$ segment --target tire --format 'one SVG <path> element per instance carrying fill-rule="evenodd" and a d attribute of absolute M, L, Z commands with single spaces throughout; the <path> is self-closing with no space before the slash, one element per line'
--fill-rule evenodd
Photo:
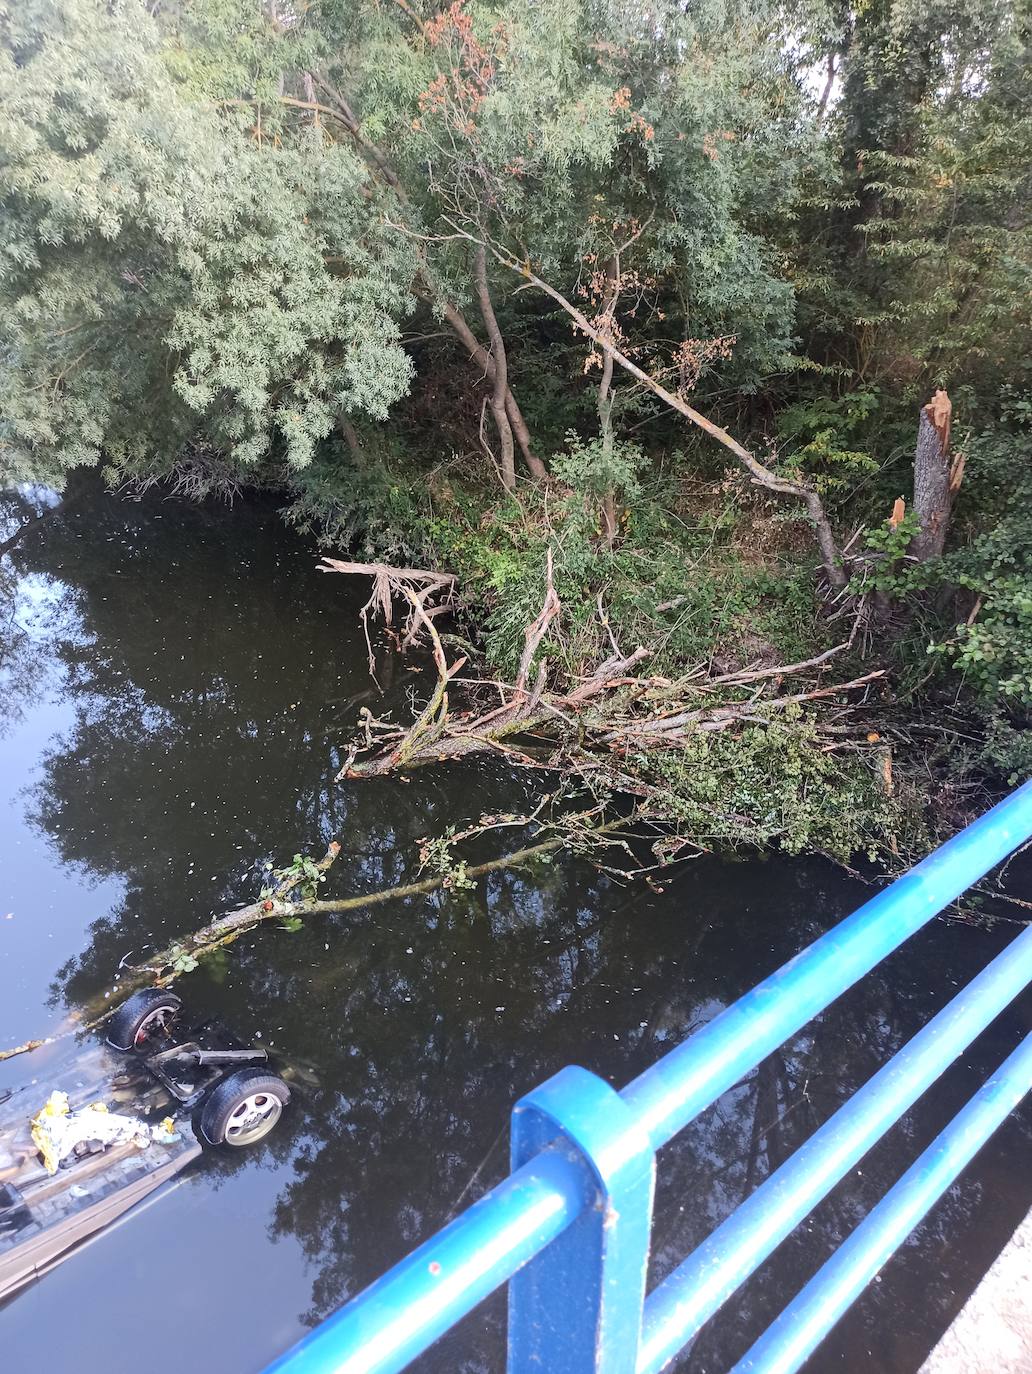
<path fill-rule="evenodd" d="M 257 1143 L 273 1130 L 290 1098 L 289 1088 L 282 1079 L 262 1068 L 256 1067 L 237 1071 L 220 1082 L 204 1102 L 200 1118 L 200 1131 L 211 1144 L 241 1148 Z"/>
<path fill-rule="evenodd" d="M 167 1027 L 178 1013 L 182 1005 L 180 998 L 173 993 L 158 989 L 150 988 L 135 993 L 114 1013 L 108 1025 L 107 1040 L 113 1047 L 125 1051 L 140 1048 L 149 1038 Z"/>

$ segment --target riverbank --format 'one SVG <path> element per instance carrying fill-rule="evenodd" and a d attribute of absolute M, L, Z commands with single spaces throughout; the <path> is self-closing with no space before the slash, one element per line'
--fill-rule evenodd
<path fill-rule="evenodd" d="M 822 596 L 806 539 L 790 524 L 778 542 L 749 545 L 753 498 L 729 491 L 723 509 L 689 525 L 669 489 L 640 501 L 617 546 L 606 548 L 571 489 L 544 488 L 489 506 L 453 484 L 427 495 L 435 516 L 404 551 L 429 563 L 427 575 L 379 564 L 339 564 L 353 571 L 325 588 L 376 643 L 364 689 L 351 694 L 354 710 L 335 715 L 341 768 L 360 776 L 414 768 L 471 753 L 495 754 L 540 770 L 531 791 L 581 810 L 587 797 L 605 814 L 633 797 L 636 813 L 654 832 L 655 863 L 697 852 L 772 851 L 826 854 L 839 862 L 878 861 L 890 871 L 912 860 L 979 813 L 1006 788 L 1012 758 L 999 716 L 979 716 L 938 658 L 915 689 L 913 618 L 897 611 L 899 642 L 875 635 L 871 607 L 862 597 L 834 610 Z M 123 500 L 103 494 L 96 475 L 81 474 L 60 504 L 23 499 L 24 539 L 27 553 L 45 537 L 46 523 L 69 520 L 80 502 Z M 432 675 L 429 683 L 383 713 L 376 657 L 404 642 L 411 665 Z M 280 491 L 257 498 L 325 545 L 336 526 L 328 506 L 302 520 Z M 230 509 L 215 502 L 204 519 L 216 521 Z"/>
<path fill-rule="evenodd" d="M 492 750 L 550 767 L 594 793 L 635 795 L 646 817 L 669 830 L 672 854 L 686 847 L 823 852 L 847 864 L 861 855 L 893 866 L 915 859 L 997 799 L 1020 767 L 1021 734 L 976 696 L 934 647 L 930 622 L 913 608 L 858 585 L 831 597 L 814 564 L 812 540 L 799 521 L 773 521 L 772 499 L 729 483 L 717 504 L 672 482 L 638 494 L 613 544 L 602 537 L 597 509 L 570 486 L 529 487 L 513 499 L 493 500 L 450 476 L 429 491 L 425 511 L 406 511 L 402 542 L 360 543 L 360 557 L 376 558 L 384 544 L 418 567 L 335 562 L 370 597 L 364 615 L 407 641 L 434 647 L 438 688 L 408 714 L 354 736 L 356 775 L 411 768 L 464 754 Z M 286 513 L 335 553 L 331 532 L 342 527 L 326 492 L 322 507 L 288 505 Z M 435 646 L 423 610 L 448 615 L 461 631 Z"/>

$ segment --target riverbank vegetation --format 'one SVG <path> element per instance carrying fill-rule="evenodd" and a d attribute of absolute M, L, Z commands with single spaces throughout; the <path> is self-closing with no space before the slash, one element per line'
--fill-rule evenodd
<path fill-rule="evenodd" d="M 485 748 L 570 775 L 599 802 L 631 794 L 638 815 L 669 827 L 656 851 L 745 845 L 908 854 L 1032 766 L 1032 435 L 1029 18 L 1022 0 L 817 4 L 544 0 L 539 5 L 418 0 L 0 0 L 0 485 L 75 483 L 74 469 L 100 466 L 113 489 L 228 497 L 253 486 L 282 492 L 283 516 L 334 554 L 374 565 L 373 604 L 399 636 L 430 646 L 438 683 L 407 722 L 365 716 L 344 770 L 359 776 Z"/>

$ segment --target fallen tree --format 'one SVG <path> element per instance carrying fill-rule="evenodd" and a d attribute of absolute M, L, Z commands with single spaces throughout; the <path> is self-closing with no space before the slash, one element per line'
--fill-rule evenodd
<path fill-rule="evenodd" d="M 414 570 L 386 569 L 376 577 L 384 587 L 394 586 L 409 601 L 411 616 L 405 642 L 412 643 L 421 631 L 430 645 L 438 679 L 425 707 L 407 728 L 367 716 L 363 739 L 353 741 L 336 779 L 374 776 L 485 751 L 501 752 L 525 763 L 541 763 L 519 739 L 543 734 L 554 746 L 548 763 L 581 771 L 584 748 L 623 752 L 640 745 L 677 747 L 694 731 L 722 731 L 744 722 L 761 723 L 789 706 L 861 692 L 886 674 L 882 668 L 830 684 L 819 680 L 802 691 L 765 693 L 767 689 L 806 672 L 819 676 L 831 660 L 851 647 L 852 638 L 805 661 L 713 675 L 700 666 L 675 679 L 641 676 L 637 670 L 652 654 L 644 645 L 624 654 L 611 636 L 613 653 L 586 675 L 559 691 L 547 691 L 547 665 L 542 661 L 534 672 L 536 654 L 563 609 L 553 583 L 552 552 L 548 551 L 546 571 L 546 591 L 540 612 L 524 631 L 524 645 L 515 682 L 457 679 L 466 658 L 449 663 L 430 611 L 404 581 Z M 468 688 L 474 705 L 453 714 L 449 699 L 449 686 L 458 680 Z M 323 559 L 323 571 L 370 572 L 372 568 Z M 576 743 L 579 762 L 565 746 Z M 378 603 L 376 591 L 367 606 Z M 481 706 L 484 695 L 494 699 Z"/>
<path fill-rule="evenodd" d="M 143 987 L 167 987 L 202 960 L 259 927 L 272 923 L 291 931 L 305 917 L 339 914 L 457 887 L 473 887 L 476 880 L 492 873 L 525 865 L 565 847 L 583 850 L 613 841 L 617 833 L 633 823 L 634 816 L 600 823 L 599 808 L 565 815 L 544 825 L 548 837 L 473 866 L 455 858 L 452 846 L 500 827 L 529 825 L 537 822 L 541 807 L 531 817 L 486 817 L 461 833 L 423 842 L 420 857 L 420 871 L 432 866 L 435 871 L 426 877 L 371 892 L 332 898 L 318 898 L 318 886 L 341 853 L 339 842 L 332 841 L 318 862 L 298 855 L 291 866 L 275 875 L 279 880 L 256 901 L 222 915 L 189 934 L 182 935 L 140 962 L 119 971 L 110 987 L 91 998 L 54 1034 L 0 1050 L 0 1063 L 80 1033 L 100 1029 L 126 999 Z"/>

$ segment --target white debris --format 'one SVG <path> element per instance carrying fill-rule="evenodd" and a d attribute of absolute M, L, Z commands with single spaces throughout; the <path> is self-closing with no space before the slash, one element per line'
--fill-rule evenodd
<path fill-rule="evenodd" d="M 98 1102 L 70 1111 L 67 1093 L 54 1091 L 32 1122 L 32 1138 L 49 1173 L 54 1175 L 62 1163 L 72 1155 L 101 1151 L 117 1143 L 132 1141 L 140 1148 L 146 1148 L 154 1139 L 167 1144 L 178 1138 L 174 1133 L 172 1120 L 166 1118 L 159 1126 L 151 1127 L 140 1119 L 119 1113 L 109 1112 L 105 1104 Z"/>

